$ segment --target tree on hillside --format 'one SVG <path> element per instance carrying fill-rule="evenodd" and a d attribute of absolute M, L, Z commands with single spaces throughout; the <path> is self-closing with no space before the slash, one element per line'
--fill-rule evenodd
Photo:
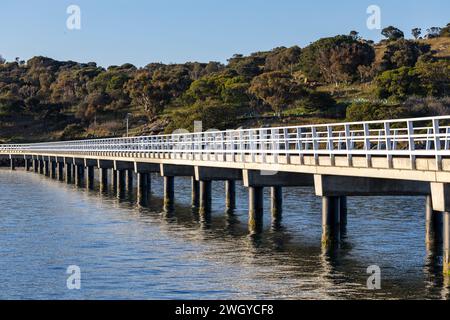
<path fill-rule="evenodd" d="M 293 72 L 295 67 L 298 63 L 301 55 L 301 49 L 297 46 L 289 48 L 283 48 L 285 47 L 275 49 L 270 53 L 268 55 L 265 62 L 264 70 L 265 72 L 276 71 L 287 71 L 291 73 Z"/>
<path fill-rule="evenodd" d="M 352 37 L 340 35 L 332 38 L 324 38 L 317 41 L 302 50 L 299 66 L 302 72 L 311 80 L 329 83 L 350 82 L 358 79 L 358 67 L 361 65 L 371 65 L 375 57 L 375 52 L 373 48 L 370 44 L 360 41 L 355 41 Z"/>
<path fill-rule="evenodd" d="M 359 32 L 352 30 L 354 31 L 352 31 L 349 33 L 350 37 L 351 37 L 355 40 L 360 40 L 361 37 L 359 36 Z"/>
<path fill-rule="evenodd" d="M 307 94 L 307 90 L 297 83 L 289 73 L 283 72 L 276 71 L 272 72 L 266 73 L 254 78 L 249 89 L 249 92 L 269 105 L 278 116 L 281 116 L 283 110 L 289 106 L 294 102 Z"/>
<path fill-rule="evenodd" d="M 389 27 L 384 28 L 381 33 L 384 36 L 390 40 L 398 40 L 404 38 L 404 32 L 399 29 L 393 26 L 389 26 Z"/>
<path fill-rule="evenodd" d="M 411 32 L 413 36 L 416 40 L 419 39 L 420 35 L 421 37 L 422 29 L 420 28 L 413 28 Z"/>
<path fill-rule="evenodd" d="M 450 23 L 449 23 L 445 26 L 447 27 L 442 28 L 440 34 L 441 37 L 450 37 Z"/>
<path fill-rule="evenodd" d="M 426 37 L 429 39 L 431 39 L 439 37 L 442 30 L 442 28 L 438 27 L 431 27 L 427 29 L 427 33 Z"/>
<path fill-rule="evenodd" d="M 0 65 L 5 63 L 6 61 L 2 56 L 0 53 Z"/>
<path fill-rule="evenodd" d="M 422 44 L 414 41 L 402 39 L 395 42 L 390 43 L 386 48 L 380 64 L 380 70 L 383 71 L 400 68 L 401 67 L 413 67 L 416 63 L 420 57 L 429 52 L 430 52 L 431 48 L 428 44 Z"/>

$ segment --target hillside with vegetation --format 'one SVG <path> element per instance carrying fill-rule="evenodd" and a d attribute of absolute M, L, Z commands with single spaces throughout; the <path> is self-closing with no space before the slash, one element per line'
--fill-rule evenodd
<path fill-rule="evenodd" d="M 194 121 L 203 121 L 203 129 L 214 128 L 218 129 L 327 122 L 345 120 L 366 120 L 450 114 L 450 24 L 443 28 L 430 28 L 422 37 L 422 30 L 416 28 L 412 30 L 413 39 L 406 39 L 402 31 L 394 27 L 384 28 L 382 34 L 387 38 L 379 43 L 363 39 L 354 30 L 350 34 L 320 39 L 303 48 L 296 46 L 288 48 L 282 47 L 265 52 L 257 52 L 247 56 L 236 54 L 224 64 L 218 62 L 174 64 L 151 63 L 141 69 L 129 64 L 103 68 L 94 63 L 79 63 L 71 61 L 59 61 L 39 56 L 26 61 L 16 60 L 10 63 L 0 57 L 0 142 L 17 142 L 121 136 L 126 134 L 125 118 L 129 118 L 130 134 L 135 135 L 167 133 L 180 128 L 192 130 Z"/>

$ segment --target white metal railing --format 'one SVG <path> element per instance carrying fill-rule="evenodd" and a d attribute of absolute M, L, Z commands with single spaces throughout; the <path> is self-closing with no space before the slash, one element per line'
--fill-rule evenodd
<path fill-rule="evenodd" d="M 65 153 L 85 155 L 102 152 L 119 153 L 124 157 L 133 156 L 137 153 L 157 157 L 168 154 L 174 157 L 185 156 L 195 159 L 196 155 L 209 155 L 208 159 L 218 159 L 218 154 L 222 156 L 220 161 L 240 161 L 265 162 L 278 163 L 280 154 L 289 158 L 293 155 L 300 157 L 301 165 L 305 155 L 313 156 L 317 160 L 319 156 L 328 155 L 333 162 L 335 156 L 347 156 L 350 163 L 353 156 L 365 156 L 369 163 L 373 156 L 384 156 L 390 164 L 393 156 L 409 156 L 414 167 L 415 157 L 432 157 L 436 159 L 439 169 L 442 164 L 442 157 L 450 157 L 450 116 L 392 120 L 326 124 L 299 126 L 231 130 L 135 137 L 72 141 L 29 144 L 16 144 L 0 145 L 0 153 Z"/>

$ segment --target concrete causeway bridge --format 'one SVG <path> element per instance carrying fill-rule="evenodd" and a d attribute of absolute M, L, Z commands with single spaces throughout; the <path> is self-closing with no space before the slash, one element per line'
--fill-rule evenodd
<path fill-rule="evenodd" d="M 263 211 L 263 188 L 271 187 L 271 210 L 273 219 L 280 219 L 282 212 L 282 187 L 310 186 L 315 188 L 316 195 L 323 198 L 322 220 L 324 245 L 339 243 L 341 227 L 347 222 L 347 196 L 423 196 L 426 203 L 426 239 L 428 243 L 442 242 L 444 273 L 450 275 L 450 116 L 435 117 L 396 120 L 327 124 L 272 128 L 263 128 L 164 135 L 31 144 L 18 144 L 0 145 L 0 156 L 9 160 L 12 170 L 17 165 L 25 165 L 26 169 L 77 185 L 93 188 L 96 168 L 99 172 L 100 189 L 106 190 L 110 176 L 115 190 L 120 194 L 131 187 L 135 172 L 137 179 L 138 201 L 146 198 L 151 188 L 150 173 L 158 173 L 164 178 L 164 205 L 167 211 L 173 208 L 175 195 L 174 177 L 192 177 L 192 205 L 198 208 L 201 214 L 207 215 L 211 208 L 211 185 L 213 181 L 225 181 L 225 205 L 227 209 L 235 208 L 235 182 L 241 179 L 249 194 L 249 224 L 251 231 L 261 230 Z"/>

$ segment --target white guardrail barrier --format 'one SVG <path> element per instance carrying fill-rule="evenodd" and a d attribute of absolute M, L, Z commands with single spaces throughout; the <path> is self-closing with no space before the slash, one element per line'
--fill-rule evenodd
<path fill-rule="evenodd" d="M 183 133 L 163 135 L 56 142 L 29 144 L 16 144 L 0 145 L 0 153 L 51 153 L 90 154 L 98 152 L 117 152 L 125 156 L 129 153 L 146 153 L 156 157 L 161 154 L 190 155 L 202 154 L 217 155 L 242 155 L 241 160 L 245 161 L 245 155 L 251 155 L 252 161 L 265 162 L 267 154 L 274 157 L 276 163 L 279 155 L 298 155 L 302 158 L 306 155 L 312 155 L 316 157 L 320 155 L 339 156 L 366 156 L 368 159 L 373 156 L 386 156 L 389 160 L 394 156 L 405 156 L 410 157 L 412 161 L 417 157 L 434 157 L 439 165 L 443 157 L 450 156 L 450 116 L 433 117 L 392 120 L 325 124 L 269 128 L 244 129 L 221 131 L 209 131 L 198 133 Z"/>

